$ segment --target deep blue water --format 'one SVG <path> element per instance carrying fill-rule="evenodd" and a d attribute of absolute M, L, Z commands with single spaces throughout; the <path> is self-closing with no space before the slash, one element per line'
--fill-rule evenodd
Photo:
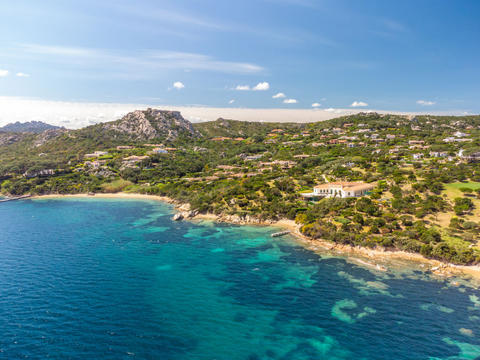
<path fill-rule="evenodd" d="M 472 287 L 435 279 L 418 271 L 376 273 L 339 258 L 318 255 L 302 248 L 289 238 L 270 239 L 271 228 L 222 225 L 207 223 L 171 222 L 171 207 L 152 201 L 89 199 L 63 199 L 59 200 L 29 200 L 0 204 L 0 359 L 223 359 L 227 360 L 290 359 L 480 359 L 480 292 Z"/>

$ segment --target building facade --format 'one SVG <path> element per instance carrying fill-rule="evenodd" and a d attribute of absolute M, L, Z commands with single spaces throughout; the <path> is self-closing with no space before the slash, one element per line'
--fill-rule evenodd
<path fill-rule="evenodd" d="M 345 198 L 356 197 L 360 197 L 365 195 L 375 188 L 374 184 L 363 183 L 359 182 L 333 182 L 320 185 L 314 187 L 313 193 L 303 194 L 304 197 L 325 197 L 329 198 L 334 197 Z"/>

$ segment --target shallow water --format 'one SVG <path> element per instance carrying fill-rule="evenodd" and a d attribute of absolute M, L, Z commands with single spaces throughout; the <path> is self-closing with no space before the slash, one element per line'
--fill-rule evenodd
<path fill-rule="evenodd" d="M 172 209 L 163 203 L 148 201 L 101 199 L 50 199 L 2 203 L 0 210 L 0 358 L 11 359 L 226 359 L 480 359 L 480 292 L 469 286 L 455 286 L 412 269 L 407 274 L 375 272 L 339 258 L 318 255 L 303 248 L 287 237 L 272 239 L 269 234 L 279 229 L 270 228 L 170 221 Z"/>

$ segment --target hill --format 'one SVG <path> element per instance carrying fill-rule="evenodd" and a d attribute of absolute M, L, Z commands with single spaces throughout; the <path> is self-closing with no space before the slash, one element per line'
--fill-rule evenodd
<path fill-rule="evenodd" d="M 48 124 L 44 122 L 40 121 L 31 121 L 23 123 L 17 122 L 8 124 L 2 127 L 0 127 L 0 131 L 6 132 L 23 133 L 39 133 L 43 132 L 47 130 L 53 130 L 60 129 L 60 127 Z"/>
<path fill-rule="evenodd" d="M 133 140 L 143 140 L 164 139 L 168 141 L 176 140 L 181 137 L 198 137 L 199 135 L 190 122 L 184 119 L 180 113 L 176 111 L 167 111 L 148 108 L 150 109 L 142 111 L 138 110 L 130 113 L 119 120 L 98 125 L 100 131 L 117 133 Z"/>
<path fill-rule="evenodd" d="M 280 128 L 286 131 L 298 131 L 306 127 L 306 124 L 296 123 L 272 123 L 270 122 L 266 123 L 241 121 L 219 118 L 218 120 L 193 124 L 194 128 L 208 138 L 213 137 L 244 137 L 246 138 L 261 135 L 265 135 L 275 129 Z"/>

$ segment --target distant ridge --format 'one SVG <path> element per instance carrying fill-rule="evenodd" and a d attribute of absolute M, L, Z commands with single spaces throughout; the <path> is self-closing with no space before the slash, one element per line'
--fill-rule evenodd
<path fill-rule="evenodd" d="M 26 123 L 17 122 L 8 124 L 3 127 L 0 127 L 0 131 L 8 132 L 23 133 L 41 133 L 47 130 L 52 130 L 61 129 L 60 127 L 48 124 L 41 121 L 31 121 Z"/>

